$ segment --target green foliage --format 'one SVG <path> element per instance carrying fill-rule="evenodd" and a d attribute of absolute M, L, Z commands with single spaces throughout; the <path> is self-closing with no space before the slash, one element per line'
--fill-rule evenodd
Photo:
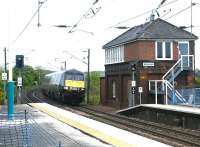
<path fill-rule="evenodd" d="M 200 88 L 200 77 L 196 77 L 195 80 L 195 87 L 196 87 Z"/>
<path fill-rule="evenodd" d="M 2 81 L 0 77 L 0 106 L 2 103 L 3 105 L 4 100 L 3 95 L 4 97 L 3 88 L 3 81 Z M 2 73 L 2 69 L 0 69 L 0 76 L 1 78 Z"/>
<path fill-rule="evenodd" d="M 200 69 L 196 69 L 195 72 L 196 76 L 199 77 L 200 77 Z"/>
<path fill-rule="evenodd" d="M 91 104 L 98 105 L 100 102 L 100 73 L 102 72 L 96 71 L 92 71 L 94 72 L 90 72 L 90 96 L 89 103 Z M 86 85 L 86 92 L 87 90 L 87 74 L 85 79 Z"/>
<path fill-rule="evenodd" d="M 200 69 L 196 69 L 195 74 L 196 75 L 195 80 L 195 87 L 196 87 L 200 88 Z"/>
<path fill-rule="evenodd" d="M 18 78 L 21 74 L 21 76 L 23 80 L 23 87 L 27 89 L 35 85 L 37 85 L 41 83 L 41 81 L 46 73 L 42 69 L 38 67 L 38 68 L 34 70 L 31 66 L 26 66 L 28 65 L 24 66 L 25 67 L 21 69 L 17 68 L 14 68 L 13 76 L 14 74 L 13 80 L 17 82 L 17 76 Z"/>

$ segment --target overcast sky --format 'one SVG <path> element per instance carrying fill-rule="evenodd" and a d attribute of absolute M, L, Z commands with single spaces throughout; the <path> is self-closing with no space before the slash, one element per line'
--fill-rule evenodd
<path fill-rule="evenodd" d="M 99 0 L 99 2 L 93 6 L 93 10 L 101 9 L 96 15 L 92 17 L 92 11 L 89 12 L 88 18 L 83 19 L 74 30 L 77 30 L 72 33 L 68 33 L 71 28 L 57 28 L 52 25 L 66 25 L 71 26 L 75 24 L 91 6 L 94 0 L 47 0 L 42 6 L 40 10 L 40 19 L 41 27 L 37 27 L 38 20 L 36 15 L 22 35 L 18 36 L 28 22 L 37 10 L 38 5 L 38 0 L 1 0 L 0 11 L 0 17 L 1 21 L 0 26 L 0 65 L 4 65 L 3 54 L 3 48 L 7 47 L 12 53 L 13 62 L 15 60 L 14 56 L 17 54 L 25 54 L 25 63 L 34 67 L 41 66 L 49 69 L 58 70 L 65 64 L 60 62 L 67 61 L 67 68 L 77 68 L 83 71 L 87 71 L 87 66 L 78 60 L 74 59 L 69 53 L 73 54 L 79 58 L 85 60 L 82 58 L 86 57 L 87 53 L 81 51 L 91 48 L 91 70 L 104 70 L 104 51 L 102 48 L 103 45 L 126 30 L 114 29 L 112 26 L 118 23 L 148 11 L 146 14 L 121 24 L 119 25 L 132 27 L 146 22 L 148 17 L 150 16 L 150 11 L 158 6 L 161 0 Z M 167 0 L 164 5 L 171 2 L 171 4 L 161 8 L 158 11 L 162 18 L 177 26 L 190 26 L 191 21 L 190 12 L 190 8 L 181 13 L 169 19 L 168 18 L 181 10 L 190 6 L 190 0 Z M 200 14 L 200 5 L 198 4 L 193 7 L 193 25 L 195 26 L 192 32 L 200 38 L 200 20 L 198 14 Z M 196 67 L 200 69 L 200 41 L 196 41 Z M 200 3 L 200 0 L 193 0 L 193 2 Z M 86 33 L 78 30 L 82 30 L 93 33 Z M 60 58 L 56 60 L 56 62 L 54 58 Z"/>

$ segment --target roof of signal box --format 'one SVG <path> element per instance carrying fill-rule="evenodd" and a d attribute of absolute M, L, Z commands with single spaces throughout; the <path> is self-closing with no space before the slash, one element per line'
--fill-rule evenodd
<path fill-rule="evenodd" d="M 171 39 L 176 40 L 174 39 L 181 40 L 195 40 L 199 38 L 193 34 L 174 25 L 166 21 L 159 18 L 156 19 L 148 22 L 131 28 L 125 32 L 109 42 L 104 45 L 103 48 L 104 49 L 110 48 L 121 45 L 136 41 L 137 40 L 148 40 L 167 39 Z"/>

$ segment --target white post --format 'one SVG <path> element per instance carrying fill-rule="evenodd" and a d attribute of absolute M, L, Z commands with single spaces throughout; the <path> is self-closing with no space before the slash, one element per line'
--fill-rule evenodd
<path fill-rule="evenodd" d="M 155 102 L 157 105 L 157 81 L 155 81 Z"/>
<path fill-rule="evenodd" d="M 183 59 L 181 54 L 181 71 L 183 71 Z"/>
<path fill-rule="evenodd" d="M 151 84 L 150 82 L 151 82 L 149 79 L 149 91 L 151 90 L 151 86 L 150 88 Z"/>
<path fill-rule="evenodd" d="M 167 86 L 167 82 L 165 80 L 166 92 L 166 105 L 168 105 L 168 96 L 167 91 L 168 93 Z"/>
<path fill-rule="evenodd" d="M 195 70 L 194 59 L 194 55 L 192 55 L 192 65 L 193 63 L 192 67 L 193 65 L 193 70 Z"/>

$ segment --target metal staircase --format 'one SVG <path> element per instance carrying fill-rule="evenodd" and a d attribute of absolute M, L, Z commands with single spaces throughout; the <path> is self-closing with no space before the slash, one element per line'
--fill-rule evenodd
<path fill-rule="evenodd" d="M 175 78 L 183 71 L 185 70 L 189 71 L 190 70 L 194 70 L 194 56 L 192 55 L 181 55 L 180 59 L 178 60 L 162 78 L 162 80 L 149 80 L 149 91 L 154 94 L 155 94 L 155 103 L 157 104 L 158 99 L 158 95 L 165 95 L 165 103 L 168 104 L 185 103 L 183 104 L 188 103 L 186 99 L 175 89 L 174 82 Z"/>

